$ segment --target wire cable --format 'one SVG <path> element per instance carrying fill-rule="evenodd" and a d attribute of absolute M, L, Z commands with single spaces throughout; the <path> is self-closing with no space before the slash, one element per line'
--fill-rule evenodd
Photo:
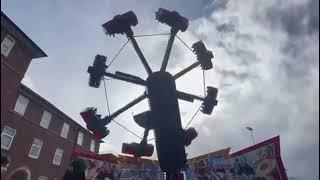
<path fill-rule="evenodd" d="M 171 34 L 169 33 L 159 33 L 155 34 L 149 34 L 137 35 L 132 36 L 134 37 L 141 37 L 154 36 L 167 35 Z"/>
<path fill-rule="evenodd" d="M 185 128 L 183 129 L 187 129 L 187 128 L 193 120 L 201 108 L 201 104 L 195 113 L 189 121 Z M 206 89 L 205 76 L 205 72 L 204 69 L 202 74 L 203 76 L 203 82 L 204 92 L 204 96 L 206 96 Z M 154 138 L 152 138 L 150 139 L 146 140 L 149 141 L 156 139 Z"/>
<path fill-rule="evenodd" d="M 124 126 L 120 123 L 115 120 L 111 120 L 114 122 L 119 125 L 119 126 L 123 128 L 135 136 L 142 140 L 144 138 L 142 138 L 138 135 L 132 131 L 128 129 L 128 128 Z"/>
<path fill-rule="evenodd" d="M 185 126 L 184 130 L 186 130 L 190 124 L 194 119 L 196 115 L 197 115 L 201 108 L 201 104 L 199 107 L 192 117 L 189 121 L 187 125 Z M 149 141 L 156 139 L 154 138 L 152 138 L 150 139 L 146 140 Z"/>
<path fill-rule="evenodd" d="M 130 130 L 126 127 L 120 123 L 113 119 L 111 120 L 116 123 L 118 125 L 132 134 L 142 140 L 142 138 L 138 135 L 132 131 Z M 105 79 L 103 79 L 104 85 L 104 91 L 106 99 L 107 106 L 109 117 L 110 115 L 110 110 L 108 98 L 106 87 Z"/>
<path fill-rule="evenodd" d="M 186 44 L 177 34 L 176 36 L 188 49 L 193 53 L 194 53 L 193 49 Z"/>
<path fill-rule="evenodd" d="M 125 43 L 116 54 L 115 56 L 111 61 L 108 66 L 109 68 L 111 65 L 120 53 L 128 43 L 132 44 L 131 43 L 128 38 L 128 40 Z M 105 79 L 103 79 L 104 85 L 104 89 L 107 105 L 108 111 L 109 117 L 110 115 L 110 108 L 107 93 Z M 141 137 L 132 131 L 128 129 L 128 128 L 124 126 L 120 123 L 112 119 L 112 121 L 119 125 L 119 126 L 123 128 L 140 139 L 142 139 Z M 138 35 L 133 36 L 135 37 L 142 37 L 153 36 L 164 35 L 168 35 L 171 33 L 161 33 L 157 34 L 152 34 Z M 192 117 L 188 123 L 185 128 L 186 129 L 193 120 L 200 110 L 201 108 L 201 104 L 199 107 Z M 180 37 L 176 35 L 177 38 L 193 53 L 194 53 L 193 49 L 186 44 Z M 203 78 L 204 92 L 204 96 L 206 92 L 205 82 L 205 73 L 203 69 Z M 153 140 L 156 138 L 150 138 L 152 139 L 148 139 L 147 141 Z"/>
<path fill-rule="evenodd" d="M 108 98 L 106 87 L 106 81 L 105 83 L 106 79 L 104 78 L 103 77 L 104 91 L 106 99 L 107 108 L 109 117 L 111 113 L 110 112 L 110 108 Z"/>
<path fill-rule="evenodd" d="M 196 115 L 197 115 L 201 108 L 201 104 L 190 120 L 184 129 L 186 130 L 189 125 L 193 120 Z"/>
<path fill-rule="evenodd" d="M 201 104 L 197 110 L 188 123 L 185 128 L 186 129 L 187 129 L 188 125 L 192 122 L 194 118 L 197 114 L 201 108 L 202 106 Z M 206 96 L 206 89 L 205 76 L 205 72 L 204 69 L 202 74 L 203 76 L 203 83 L 204 91 L 203 89 L 204 92 L 204 96 Z"/>
<path fill-rule="evenodd" d="M 125 43 L 116 54 L 112 60 L 110 62 L 108 66 L 109 68 L 111 65 L 118 56 L 125 46 L 128 44 L 129 40 L 129 38 Z"/>

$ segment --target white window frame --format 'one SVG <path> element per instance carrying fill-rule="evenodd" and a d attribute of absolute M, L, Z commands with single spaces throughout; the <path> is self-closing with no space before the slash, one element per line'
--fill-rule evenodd
<path fill-rule="evenodd" d="M 84 134 L 83 132 L 79 131 L 78 135 L 77 142 L 78 145 L 82 146 L 83 142 Z M 81 138 L 80 139 L 80 137 L 81 137 Z"/>
<path fill-rule="evenodd" d="M 20 94 L 19 95 L 16 102 L 14 109 L 14 111 L 23 116 L 24 115 L 30 101 L 28 98 Z"/>
<path fill-rule="evenodd" d="M 43 143 L 43 141 L 39 139 L 35 138 L 34 139 L 31 146 L 29 153 L 28 157 L 29 155 L 29 157 L 34 159 L 38 159 L 40 155 Z M 35 156 L 31 154 L 30 154 L 32 150 L 33 147 L 39 148 L 39 151 L 37 155 Z M 39 141 L 39 145 L 38 143 L 35 143 L 35 141 Z"/>
<path fill-rule="evenodd" d="M 59 166 L 60 166 L 60 165 L 62 161 L 63 153 L 63 149 L 57 148 L 54 155 L 53 159 L 52 164 Z M 60 157 L 60 161 L 58 162 L 54 160 L 56 160 L 56 156 L 59 156 Z"/>
<path fill-rule="evenodd" d="M 64 123 L 61 130 L 60 136 L 66 139 L 67 139 L 70 127 L 71 126 L 67 123 Z"/>
<path fill-rule="evenodd" d="M 9 150 L 14 139 L 16 132 L 16 130 L 8 126 L 4 126 L 4 127 L 1 134 L 1 140 L 3 136 L 6 136 L 11 138 L 11 140 L 8 146 L 9 147 L 3 146 L 1 143 L 1 149 L 8 150 Z M 5 128 L 9 129 L 13 131 L 14 131 L 13 135 L 9 134 L 5 132 L 4 131 Z"/>
<path fill-rule="evenodd" d="M 94 152 L 95 148 L 95 141 L 96 140 L 92 139 L 90 145 L 90 151 Z"/>
<path fill-rule="evenodd" d="M 13 38 L 9 35 L 7 34 L 2 41 L 1 46 L 1 54 L 5 56 L 6 57 L 8 56 L 15 44 L 15 42 L 14 38 Z M 7 47 L 9 48 L 6 48 Z"/>
<path fill-rule="evenodd" d="M 45 110 L 44 111 L 40 122 L 40 126 L 46 129 L 48 129 L 52 118 L 52 114 L 49 112 Z"/>

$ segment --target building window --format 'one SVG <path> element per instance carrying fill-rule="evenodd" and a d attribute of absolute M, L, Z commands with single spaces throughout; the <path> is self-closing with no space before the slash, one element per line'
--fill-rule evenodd
<path fill-rule="evenodd" d="M 65 123 L 64 123 L 62 128 L 60 136 L 64 138 L 67 138 L 69 129 L 69 124 Z"/>
<path fill-rule="evenodd" d="M 4 126 L 3 130 L 1 134 L 1 149 L 9 150 L 15 135 L 16 134 L 16 130 L 7 126 Z"/>
<path fill-rule="evenodd" d="M 91 142 L 90 147 L 90 151 L 94 152 L 95 146 L 95 140 L 92 139 Z"/>
<path fill-rule="evenodd" d="M 29 157 L 36 159 L 38 159 L 38 158 L 40 154 L 43 142 L 40 140 L 36 138 L 34 138 L 29 154 Z"/>
<path fill-rule="evenodd" d="M 77 140 L 77 144 L 81 146 L 83 142 L 83 137 L 85 135 L 81 132 L 79 132 Z"/>
<path fill-rule="evenodd" d="M 17 99 L 17 101 L 14 108 L 14 111 L 22 115 L 24 115 L 26 109 L 29 103 L 29 99 L 21 95 L 19 95 Z"/>
<path fill-rule="evenodd" d="M 40 122 L 40 126 L 44 127 L 44 128 L 48 129 L 52 116 L 53 115 L 49 112 L 45 110 L 42 116 L 42 118 Z"/>
<path fill-rule="evenodd" d="M 38 180 L 48 180 L 48 177 L 44 176 L 39 176 Z"/>
<path fill-rule="evenodd" d="M 61 162 L 63 153 L 63 150 L 58 148 L 57 148 L 55 153 L 54 156 L 53 160 L 53 164 L 59 166 Z"/>
<path fill-rule="evenodd" d="M 3 40 L 1 44 L 1 54 L 7 57 L 9 54 L 15 43 L 15 41 L 11 36 L 7 35 L 6 36 Z"/>

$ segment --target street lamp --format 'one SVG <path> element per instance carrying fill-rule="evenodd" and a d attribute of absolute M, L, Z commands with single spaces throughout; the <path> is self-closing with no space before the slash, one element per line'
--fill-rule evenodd
<path fill-rule="evenodd" d="M 253 128 L 249 127 L 247 127 L 245 128 L 251 132 L 252 139 L 254 144 L 255 144 L 255 142 L 253 134 L 252 130 L 253 132 Z"/>

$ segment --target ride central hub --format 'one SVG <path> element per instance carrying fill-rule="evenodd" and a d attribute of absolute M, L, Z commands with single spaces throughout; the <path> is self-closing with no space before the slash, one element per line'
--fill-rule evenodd
<path fill-rule="evenodd" d="M 186 156 L 184 144 L 184 131 L 181 125 L 181 121 L 178 100 L 175 81 L 172 75 L 167 72 L 160 71 L 152 73 L 147 79 L 146 82 L 146 87 L 149 100 L 149 104 L 151 111 L 151 115 L 152 123 L 154 128 L 156 143 L 157 150 L 159 159 L 161 159 L 160 164 L 161 169 L 166 172 L 175 172 L 179 169 L 181 169 L 185 166 L 186 160 Z"/>

